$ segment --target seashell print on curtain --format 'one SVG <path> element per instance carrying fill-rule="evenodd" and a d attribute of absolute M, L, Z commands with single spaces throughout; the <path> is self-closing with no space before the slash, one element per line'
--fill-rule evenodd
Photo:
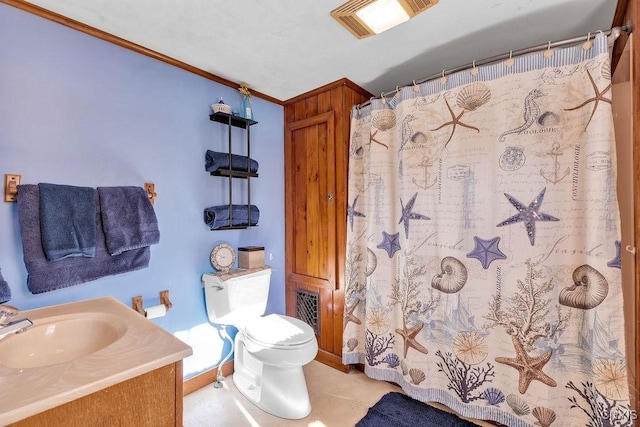
<path fill-rule="evenodd" d="M 468 70 L 401 90 L 392 103 L 377 101 L 352 113 L 349 170 L 343 363 L 363 363 L 369 377 L 399 383 L 407 394 L 419 400 L 441 402 L 466 417 L 496 421 L 509 426 L 632 425 L 634 416 L 630 406 L 626 368 L 620 257 L 620 225 L 616 191 L 616 157 L 611 106 L 611 80 L 607 39 L 602 34 L 588 51 L 579 46 L 555 50 L 549 59 L 538 53 L 516 58 L 514 64 L 500 63 L 480 67 L 474 76 Z"/>

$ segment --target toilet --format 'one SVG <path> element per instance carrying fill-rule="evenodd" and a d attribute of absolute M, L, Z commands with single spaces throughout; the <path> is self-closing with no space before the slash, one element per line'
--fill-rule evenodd
<path fill-rule="evenodd" d="M 318 351 L 317 339 L 313 330 L 307 323 L 292 317 L 276 314 L 263 316 L 266 308 L 270 283 L 271 270 L 268 266 L 262 270 L 249 272 L 236 271 L 224 274 L 206 273 L 202 276 L 207 313 L 210 323 L 235 326 L 238 330 L 233 344 L 235 353 L 233 381 L 238 390 L 251 402 L 268 413 L 286 419 L 299 419 L 305 417 L 312 411 L 305 379 L 302 367 L 314 359 Z"/>

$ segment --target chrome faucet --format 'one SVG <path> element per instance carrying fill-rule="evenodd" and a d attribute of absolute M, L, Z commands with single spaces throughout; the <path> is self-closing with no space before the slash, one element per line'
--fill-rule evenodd
<path fill-rule="evenodd" d="M 34 324 L 29 319 L 25 318 L 13 320 L 18 314 L 19 312 L 15 307 L 7 305 L 0 305 L 0 339 L 1 339 L 8 335 L 23 332 Z"/>

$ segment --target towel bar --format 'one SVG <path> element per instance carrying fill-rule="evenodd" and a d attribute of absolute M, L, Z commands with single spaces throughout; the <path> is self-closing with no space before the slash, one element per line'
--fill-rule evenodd
<path fill-rule="evenodd" d="M 18 198 L 18 193 L 17 186 L 21 184 L 21 175 L 15 174 L 5 174 L 4 187 L 4 202 L 17 202 Z M 155 187 L 154 183 L 144 183 L 144 188 L 148 196 L 151 203 L 154 204 L 157 194 L 155 191 Z"/>

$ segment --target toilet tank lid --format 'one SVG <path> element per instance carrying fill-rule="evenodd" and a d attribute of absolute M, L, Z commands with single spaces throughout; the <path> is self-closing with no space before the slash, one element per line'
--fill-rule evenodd
<path fill-rule="evenodd" d="M 275 314 L 271 314 L 266 316 L 255 319 L 248 323 L 245 329 L 245 334 L 251 339 L 267 346 L 290 347 L 302 345 L 307 343 L 315 338 L 315 334 L 312 328 L 305 322 L 296 318 Z"/>
<path fill-rule="evenodd" d="M 218 272 L 204 273 L 201 278 L 202 286 L 205 287 L 212 284 L 215 285 L 241 277 L 246 278 L 254 277 L 271 274 L 271 266 L 266 266 L 248 269 L 234 269 L 227 272 Z"/>

